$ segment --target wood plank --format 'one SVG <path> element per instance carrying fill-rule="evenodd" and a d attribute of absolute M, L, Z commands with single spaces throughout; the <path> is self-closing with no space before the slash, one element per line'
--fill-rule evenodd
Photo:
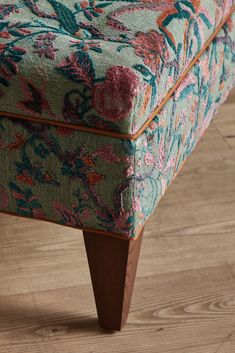
<path fill-rule="evenodd" d="M 65 351 L 73 353 L 79 348 L 81 352 L 104 352 L 108 351 L 124 353 L 141 352 L 176 352 L 175 348 L 180 352 L 188 352 L 192 349 L 209 346 L 218 347 L 228 341 L 233 342 L 235 348 L 235 294 L 234 267 L 221 266 L 216 268 L 207 268 L 164 275 L 141 278 L 137 281 L 132 308 L 128 324 L 121 334 L 116 333 L 111 336 L 97 327 L 95 305 L 90 306 L 90 285 L 84 285 L 72 288 L 28 294 L 0 298 L 1 317 L 0 326 L 0 352 L 5 353 L 11 344 L 11 353 L 16 352 L 19 348 L 26 352 L 41 352 L 41 346 L 46 347 L 45 352 L 52 352 L 61 353 Z"/>
<path fill-rule="evenodd" d="M 218 130 L 223 137 L 228 146 L 232 149 L 235 149 L 235 109 L 234 104 L 230 103 L 227 104 L 225 104 L 218 117 L 218 119 L 215 119 L 215 125 Z"/>

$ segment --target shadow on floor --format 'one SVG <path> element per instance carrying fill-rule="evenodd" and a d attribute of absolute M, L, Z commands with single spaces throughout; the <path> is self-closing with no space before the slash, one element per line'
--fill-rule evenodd
<path fill-rule="evenodd" d="M 79 317 L 79 315 L 64 311 L 59 312 L 50 308 L 47 311 L 45 307 L 30 307 L 21 303 L 13 305 L 12 303 L 4 304 L 2 299 L 7 299 L 0 297 L 0 335 L 4 332 L 15 331 L 20 330 L 31 331 L 35 334 L 45 337 L 50 337 L 77 333 L 76 334 L 87 332 L 88 333 L 96 333 L 101 334 L 114 333 L 111 331 L 105 330 L 99 327 L 98 320 L 96 317 L 88 316 L 83 315 Z"/>

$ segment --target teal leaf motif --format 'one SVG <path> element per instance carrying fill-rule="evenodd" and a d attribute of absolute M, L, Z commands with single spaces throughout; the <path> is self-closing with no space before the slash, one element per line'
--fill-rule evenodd
<path fill-rule="evenodd" d="M 143 76 L 148 77 L 146 76 L 151 76 L 151 77 L 153 76 L 151 72 L 148 70 L 148 68 L 143 65 L 139 64 L 137 64 L 133 66 L 136 70 L 140 72 Z"/>
<path fill-rule="evenodd" d="M 194 33 L 197 39 L 198 43 L 198 52 L 202 47 L 202 42 L 201 38 L 198 24 L 195 22 L 194 27 Z"/>
<path fill-rule="evenodd" d="M 154 106 L 154 103 L 156 95 L 157 95 L 157 91 L 156 82 L 154 78 L 155 77 L 153 77 L 150 82 L 150 83 L 152 87 L 151 100 L 151 105 L 150 103 L 151 110 Z"/>
<path fill-rule="evenodd" d="M 26 54 L 26 50 L 22 48 L 18 47 L 8 47 L 4 52 L 0 54 L 0 85 L 9 86 L 13 76 L 17 75 L 18 71 L 18 67 L 17 63 L 19 63 L 22 59 L 25 54 Z"/>
<path fill-rule="evenodd" d="M 96 5 L 95 7 L 98 8 L 104 8 L 112 4 L 111 2 L 107 2 L 105 3 L 101 3 Z"/>
<path fill-rule="evenodd" d="M 13 193 L 17 207 L 17 211 L 20 215 L 32 217 L 33 215 L 34 210 L 38 210 L 42 207 L 37 197 L 33 195 L 32 190 L 29 188 L 25 188 L 25 189 L 18 187 L 15 183 L 11 182 L 10 181 L 9 186 Z"/>
<path fill-rule="evenodd" d="M 0 32 L 5 28 L 8 26 L 9 22 L 1 22 L 0 25 Z"/>
<path fill-rule="evenodd" d="M 93 63 L 88 53 L 81 51 L 77 51 L 79 52 L 72 53 L 70 57 L 68 57 L 60 63 L 60 64 L 57 68 L 57 70 L 70 80 L 77 83 L 83 82 L 87 87 L 90 87 L 95 78 L 95 71 L 93 65 Z"/>
<path fill-rule="evenodd" d="M 10 15 L 15 9 L 15 5 L 11 4 L 0 4 L 0 20 L 2 20 L 6 17 Z"/>
<path fill-rule="evenodd" d="M 52 6 L 54 9 L 58 17 L 58 19 L 62 27 L 68 32 L 73 35 L 78 31 L 79 27 L 78 22 L 77 24 L 76 18 L 74 14 L 69 8 L 62 4 L 54 0 L 48 0 L 48 1 Z"/>
<path fill-rule="evenodd" d="M 50 151 L 46 148 L 44 144 L 40 143 L 39 145 L 35 145 L 34 147 L 34 151 L 35 155 L 39 156 L 42 159 L 46 159 L 46 158 L 50 153 Z"/>
<path fill-rule="evenodd" d="M 9 27 L 8 31 L 12 36 L 22 38 L 26 35 L 27 32 L 24 31 L 26 30 L 30 27 L 31 23 L 30 22 L 24 23 L 18 22 L 20 23 L 15 23 Z M 0 28 L 1 30 L 1 26 L 0 24 Z"/>
<path fill-rule="evenodd" d="M 86 10 L 84 12 L 85 17 L 90 21 L 92 20 L 92 16 L 90 12 Z"/>
<path fill-rule="evenodd" d="M 204 13 L 200 13 L 199 16 L 203 21 L 207 27 L 207 28 L 211 28 L 212 26 L 212 25 L 209 20 Z"/>
<path fill-rule="evenodd" d="M 192 93 L 195 86 L 194 82 L 193 84 L 190 84 L 183 89 L 178 99 L 179 102 L 181 100 L 184 99 L 190 95 L 190 93 Z"/>

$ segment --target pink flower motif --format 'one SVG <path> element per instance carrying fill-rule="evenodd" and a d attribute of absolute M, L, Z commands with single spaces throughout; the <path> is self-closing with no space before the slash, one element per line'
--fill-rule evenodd
<path fill-rule="evenodd" d="M 149 124 L 149 128 L 153 131 L 157 129 L 158 125 L 155 121 L 153 121 Z"/>
<path fill-rule="evenodd" d="M 83 200 L 88 200 L 89 198 L 89 196 L 87 192 L 83 192 L 82 197 Z"/>
<path fill-rule="evenodd" d="M 82 217 L 85 219 L 87 219 L 91 217 L 90 211 L 88 209 L 84 209 L 82 213 Z"/>
<path fill-rule="evenodd" d="M 5 209 L 7 208 L 9 203 L 9 199 L 8 194 L 6 190 L 3 186 L 0 186 L 0 209 L 4 210 Z"/>
<path fill-rule="evenodd" d="M 222 0 L 224 1 L 219 0 L 215 0 L 216 4 L 216 24 L 218 24 L 222 19 L 223 18 L 228 14 L 234 4 L 234 0 Z"/>
<path fill-rule="evenodd" d="M 34 44 L 34 48 L 38 50 L 34 51 L 39 54 L 40 57 L 45 57 L 49 59 L 54 60 L 55 58 L 57 49 L 53 47 L 53 42 L 56 38 L 56 35 L 50 32 L 48 32 L 48 33 L 40 35 L 37 39 Z"/>
<path fill-rule="evenodd" d="M 172 87 L 174 84 L 175 83 L 174 80 L 173 76 L 168 76 L 167 82 L 166 86 L 168 87 Z"/>
<path fill-rule="evenodd" d="M 139 77 L 134 73 L 132 69 L 122 66 L 114 66 L 109 69 L 107 73 L 105 81 L 97 84 L 93 86 L 93 91 L 92 96 L 93 106 L 97 113 L 101 116 L 105 118 L 110 121 L 118 121 L 122 120 L 126 118 L 133 108 L 134 104 L 134 100 L 140 90 L 140 84 Z"/>
<path fill-rule="evenodd" d="M 133 156 L 126 156 L 122 158 L 124 159 L 122 160 L 126 163 L 125 164 L 129 165 L 134 163 L 134 159 Z"/>
<path fill-rule="evenodd" d="M 134 173 L 134 168 L 135 167 L 131 166 L 127 168 L 125 172 L 125 175 L 128 177 L 132 176 Z"/>
<path fill-rule="evenodd" d="M 159 170 L 162 171 L 164 167 L 165 157 L 165 148 L 164 144 L 165 144 L 164 138 L 162 135 L 159 146 L 158 147 L 158 154 L 159 158 L 158 163 Z"/>
<path fill-rule="evenodd" d="M 139 199 L 136 199 L 132 201 L 132 205 L 133 211 L 138 212 L 142 211 L 141 210 L 141 203 Z"/>
<path fill-rule="evenodd" d="M 166 41 L 164 35 L 154 30 L 152 30 L 146 33 L 142 32 L 137 32 L 135 39 L 131 42 L 135 50 L 135 54 L 143 58 L 145 65 L 149 67 L 155 74 L 162 60 L 167 61 L 170 55 L 167 46 Z"/>
<path fill-rule="evenodd" d="M 155 160 L 153 155 L 148 151 L 147 152 L 144 158 L 145 162 L 145 164 L 149 166 L 149 165 L 153 165 L 155 164 Z"/>

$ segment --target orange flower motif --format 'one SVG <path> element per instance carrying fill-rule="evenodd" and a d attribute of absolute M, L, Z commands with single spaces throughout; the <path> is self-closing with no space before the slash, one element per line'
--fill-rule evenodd
<path fill-rule="evenodd" d="M 104 179 L 105 178 L 101 175 L 97 173 L 93 172 L 92 172 L 88 174 L 87 173 L 87 177 L 89 185 L 94 185 L 98 183 Z"/>
<path fill-rule="evenodd" d="M 93 167 L 95 166 L 94 162 L 91 157 L 92 156 L 85 155 L 87 156 L 83 156 L 81 159 L 84 163 L 86 166 Z"/>
<path fill-rule="evenodd" d="M 2 43 L 0 43 L 0 52 L 4 50 L 6 46 L 6 44 Z"/>
<path fill-rule="evenodd" d="M 89 6 L 89 2 L 87 1 L 82 1 L 80 4 L 80 5 L 83 9 Z"/>
<path fill-rule="evenodd" d="M 10 34 L 6 31 L 2 31 L 1 33 L 0 31 L 0 37 L 3 38 L 10 38 Z"/>
<path fill-rule="evenodd" d="M 17 180 L 24 183 L 29 185 L 31 186 L 35 185 L 34 181 L 33 180 L 30 176 L 22 175 L 17 175 L 16 177 L 16 181 Z"/>

